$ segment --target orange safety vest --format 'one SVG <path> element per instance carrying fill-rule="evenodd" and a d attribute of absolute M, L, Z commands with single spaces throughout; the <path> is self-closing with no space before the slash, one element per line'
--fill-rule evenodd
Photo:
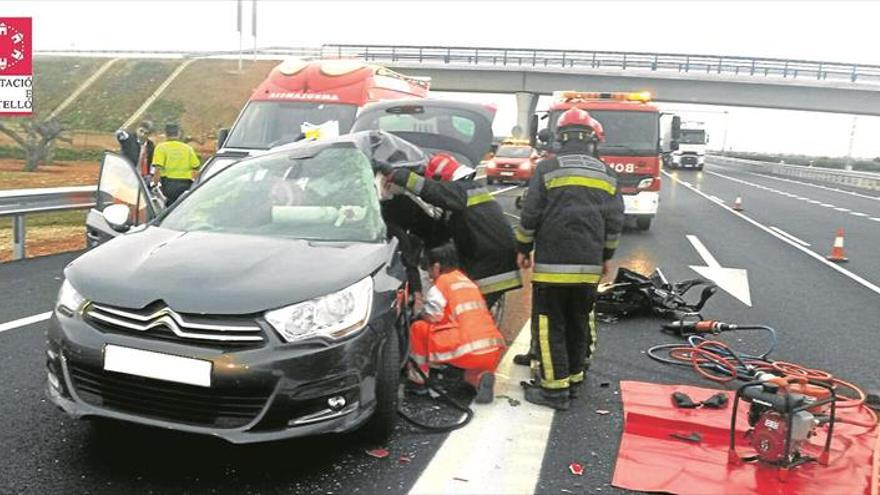
<path fill-rule="evenodd" d="M 431 329 L 429 338 L 427 358 L 429 362 L 453 362 L 465 355 L 474 354 L 482 354 L 502 351 L 507 346 L 488 309 L 479 287 L 459 270 L 443 274 L 435 280 L 435 285 L 443 295 L 447 302 L 442 321 L 430 325 Z"/>

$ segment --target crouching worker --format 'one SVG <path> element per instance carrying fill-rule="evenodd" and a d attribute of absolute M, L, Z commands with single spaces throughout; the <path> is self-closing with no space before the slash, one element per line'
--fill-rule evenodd
<path fill-rule="evenodd" d="M 412 324 L 410 332 L 410 355 L 421 371 L 421 375 L 411 368 L 408 374 L 410 380 L 421 385 L 425 384 L 422 376 L 428 376 L 429 364 L 448 364 L 464 370 L 464 380 L 477 390 L 475 402 L 480 403 L 491 403 L 494 397 L 494 372 L 502 356 L 505 346 L 504 340 L 496 326 L 478 286 L 459 270 L 455 248 L 449 244 L 430 249 L 427 254 L 428 270 L 433 285 L 426 294 L 424 308 L 417 321 Z"/>

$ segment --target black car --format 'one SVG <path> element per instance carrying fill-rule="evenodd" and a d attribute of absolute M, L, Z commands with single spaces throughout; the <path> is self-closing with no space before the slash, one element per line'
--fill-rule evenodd
<path fill-rule="evenodd" d="M 153 199 L 132 165 L 119 155 L 107 152 L 101 167 L 97 206 L 88 216 L 87 234 L 92 244 L 101 244 L 68 265 L 47 336 L 47 394 L 52 401 L 73 417 L 100 417 L 217 436 L 235 444 L 359 429 L 378 441 L 390 433 L 395 418 L 400 371 L 407 351 L 407 329 L 400 323 L 405 275 L 397 240 L 389 237 L 381 214 L 374 167 L 379 163 L 418 168 L 427 160 L 422 150 L 397 136 L 379 131 L 363 131 L 333 139 L 300 143 L 229 165 L 198 185 L 168 210 Z M 459 122 L 464 131 L 475 130 Z"/>

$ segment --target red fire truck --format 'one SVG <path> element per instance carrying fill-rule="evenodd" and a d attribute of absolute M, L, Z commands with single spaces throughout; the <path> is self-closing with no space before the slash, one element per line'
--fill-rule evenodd
<path fill-rule="evenodd" d="M 661 154 L 676 149 L 680 123 L 679 118 L 661 119 L 661 112 L 651 101 L 651 94 L 647 92 L 594 92 L 558 91 L 553 93 L 553 101 L 549 109 L 547 127 L 537 133 L 538 117 L 533 117 L 531 133 L 540 140 L 544 148 L 550 150 L 554 149 L 555 124 L 560 114 L 573 107 L 586 110 L 603 125 L 606 139 L 598 148 L 602 160 L 618 173 L 618 183 L 625 202 L 625 214 L 633 219 L 640 230 L 648 230 L 658 210 L 661 181 Z"/>
<path fill-rule="evenodd" d="M 231 129 L 220 131 L 217 157 L 241 158 L 257 150 L 264 150 L 298 139 L 305 128 L 323 127 L 342 134 L 349 131 L 360 108 L 372 102 L 403 98 L 426 97 L 429 89 L 428 79 L 404 76 L 384 67 L 352 59 L 329 59 L 313 60 L 291 59 L 278 64 L 255 90 Z"/>

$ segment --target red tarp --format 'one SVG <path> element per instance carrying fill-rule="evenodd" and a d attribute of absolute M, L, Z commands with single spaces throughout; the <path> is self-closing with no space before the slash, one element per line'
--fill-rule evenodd
<path fill-rule="evenodd" d="M 695 401 L 705 400 L 719 391 L 700 387 L 665 385 L 623 380 L 621 388 L 625 419 L 624 427 L 613 479 L 613 486 L 631 490 L 689 495 L 722 494 L 801 495 L 870 494 L 872 452 L 878 431 L 866 432 L 866 428 L 838 422 L 835 427 L 829 466 L 810 463 L 794 468 L 784 483 L 779 480 L 776 468 L 758 463 L 728 465 L 728 450 L 731 403 L 724 409 L 680 409 L 673 406 L 670 398 L 673 392 L 679 391 L 687 394 Z M 746 419 L 749 404 L 744 402 L 740 404 L 737 439 L 741 439 L 748 426 Z M 754 454 L 745 440 L 738 440 L 738 452 L 742 457 Z M 694 431 L 701 436 L 701 442 L 695 443 L 672 437 L 675 433 L 686 437 Z M 853 410 L 838 410 L 839 417 L 854 416 L 865 419 Z M 825 435 L 821 432 L 811 443 L 820 447 L 824 443 Z M 732 402 L 734 393 L 727 392 Z"/>

